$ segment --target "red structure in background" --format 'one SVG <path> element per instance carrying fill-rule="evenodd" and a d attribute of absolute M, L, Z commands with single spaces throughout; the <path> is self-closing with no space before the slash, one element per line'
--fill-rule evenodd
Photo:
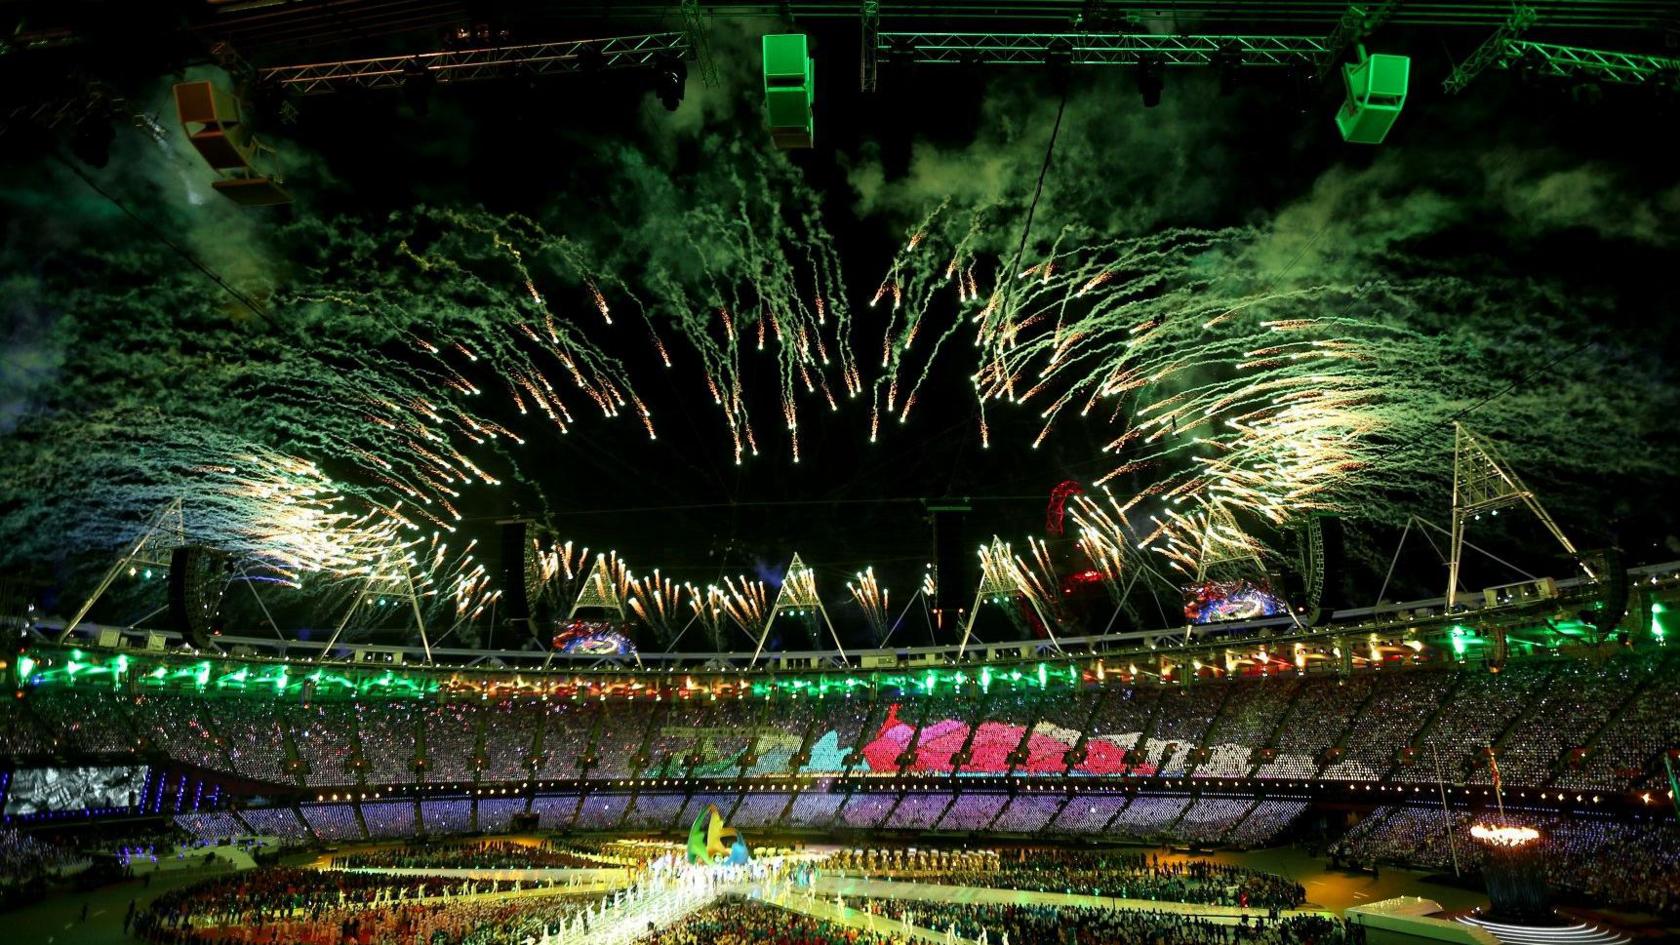
<path fill-rule="evenodd" d="M 988 721 L 980 724 L 970 746 L 970 760 L 963 771 L 976 774 L 1003 774 L 1011 768 L 1007 757 L 1021 745 L 1023 735 L 1027 735 L 1027 759 L 1015 769 L 1024 774 L 1062 774 L 1066 769 L 1065 756 L 1078 740 L 1078 732 L 1041 723 L 1028 735 L 1025 726 Z M 953 757 L 968 739 L 969 723 L 954 718 L 926 722 L 916 743 L 915 752 L 906 769 L 913 772 L 948 773 L 955 767 Z M 915 727 L 900 717 L 900 704 L 894 703 L 874 739 L 862 749 L 871 771 L 894 772 L 915 735 Z M 1127 772 L 1128 749 L 1101 736 L 1086 741 L 1086 758 L 1072 767 L 1075 774 L 1114 775 Z M 1154 766 L 1138 764 L 1131 768 L 1132 774 L 1153 775 Z"/>
<path fill-rule="evenodd" d="M 1057 485 L 1052 491 L 1050 500 L 1046 512 L 1046 531 L 1048 535 L 1060 537 L 1064 534 L 1064 523 L 1066 502 L 1071 496 L 1085 494 L 1082 487 L 1077 481 L 1069 480 Z"/>

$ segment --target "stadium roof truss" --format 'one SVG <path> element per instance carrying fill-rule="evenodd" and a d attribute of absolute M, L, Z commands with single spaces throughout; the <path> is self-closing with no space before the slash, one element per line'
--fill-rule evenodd
<path fill-rule="evenodd" d="M 517 75 L 546 75 L 650 66 L 663 56 L 687 57 L 693 45 L 685 32 L 664 32 L 640 35 L 428 52 L 416 54 L 271 67 L 258 70 L 258 82 L 306 95 L 334 92 L 350 88 L 399 89 L 421 70 L 441 84 L 501 78 Z"/>
<path fill-rule="evenodd" d="M 987 32 L 961 33 L 879 32 L 876 51 L 891 56 L 906 55 L 915 62 L 937 64 L 1009 64 L 1044 65 L 1059 58 L 1071 65 L 1128 65 L 1147 60 L 1174 66 L 1208 66 L 1228 60 L 1247 66 L 1280 66 L 1296 63 L 1310 63 L 1328 52 L 1325 39 L 1312 36 L 1216 34 L 1212 35 L 1095 33 L 1009 33 Z"/>

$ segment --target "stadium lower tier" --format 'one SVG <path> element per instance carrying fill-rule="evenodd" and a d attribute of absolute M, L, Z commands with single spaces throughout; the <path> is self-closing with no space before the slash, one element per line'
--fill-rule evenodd
<path fill-rule="evenodd" d="M 966 678 L 952 691 L 867 681 L 821 698 L 733 694 L 723 699 L 673 687 L 664 698 L 386 698 L 266 697 L 248 690 L 224 693 L 204 670 L 195 691 L 153 691 L 130 683 L 37 673 L 52 684 L 33 684 L 0 705 L 0 764 L 22 768 L 79 760 L 168 762 L 298 794 L 438 785 L 461 787 L 664 779 L 774 782 L 796 776 L 1007 778 L 1024 783 L 1069 778 L 1279 784 L 1491 785 L 1496 774 L 1505 786 L 1635 797 L 1667 788 L 1662 755 L 1680 751 L 1680 655 L 1657 651 L 1597 661 L 1561 657 L 1513 663 L 1495 674 L 1480 666 L 1393 666 L 1342 674 L 1309 672 L 1197 680 L 1188 685 L 1086 678 L 1035 686 L 1019 670 Z M 964 806 L 953 813 L 919 801 L 891 812 L 919 827 L 952 818 L 975 825 L 997 812 Z"/>
<path fill-rule="evenodd" d="M 1028 840 L 1261 847 L 1296 838 L 1298 824 L 1313 811 L 1306 801 L 1156 794 L 1110 795 L 872 792 L 847 795 L 755 792 L 694 794 L 537 795 L 529 800 L 495 797 L 440 800 L 343 802 L 177 815 L 175 824 L 205 843 L 259 835 L 277 838 L 284 844 L 340 843 L 470 831 L 488 833 L 507 832 L 517 813 L 536 813 L 541 831 L 677 836 L 711 804 L 749 838 L 791 833 L 873 840 L 927 838 L 929 833 L 958 832 Z M 1668 911 L 1680 906 L 1680 829 L 1666 812 L 1637 817 L 1579 814 L 1506 806 L 1504 822 L 1538 829 L 1553 886 L 1596 899 Z M 1495 818 L 1494 810 L 1449 809 L 1419 800 L 1355 812 L 1342 808 L 1324 811 L 1323 821 L 1357 820 L 1327 851 L 1334 860 L 1352 866 L 1401 865 L 1433 872 L 1480 869 L 1487 850 L 1469 837 L 1472 823 Z M 1051 884 L 1067 885 L 1064 873 Z M 1314 835 L 1324 826 L 1315 818 Z"/>

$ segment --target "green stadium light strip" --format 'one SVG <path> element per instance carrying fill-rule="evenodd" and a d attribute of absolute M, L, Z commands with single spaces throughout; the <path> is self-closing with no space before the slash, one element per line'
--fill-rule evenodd
<path fill-rule="evenodd" d="M 13 666 L 17 689 L 80 688 L 282 699 L 559 698 L 689 699 L 707 697 L 826 698 L 884 691 L 910 695 L 988 695 L 995 690 L 1035 692 L 1100 684 L 1113 675 L 1134 682 L 1149 676 L 1163 682 L 1182 680 L 1179 666 L 1229 674 L 1246 665 L 1286 666 L 1289 640 L 1277 638 L 1264 643 L 1268 656 L 1246 648 L 1219 647 L 1193 652 L 1159 651 L 1155 657 L 1087 656 L 1069 661 L 1029 661 L 958 668 L 939 666 L 834 672 L 809 671 L 751 675 L 740 673 L 531 672 L 503 669 L 451 669 L 381 665 L 295 663 L 168 654 L 40 647 L 21 652 Z M 1415 663 L 1458 661 L 1487 655 L 1492 641 L 1488 634 L 1462 623 L 1441 628 L 1432 646 L 1412 634 L 1349 634 L 1339 639 L 1364 662 L 1400 659 Z M 1591 645 L 1592 629 L 1569 619 L 1513 628 L 1505 634 L 1512 657 L 1552 653 L 1562 647 Z M 1663 608 L 1654 605 L 1649 642 L 1664 646 Z M 1333 665 L 1335 653 L 1315 648 L 1311 655 L 1301 652 L 1301 664 Z"/>

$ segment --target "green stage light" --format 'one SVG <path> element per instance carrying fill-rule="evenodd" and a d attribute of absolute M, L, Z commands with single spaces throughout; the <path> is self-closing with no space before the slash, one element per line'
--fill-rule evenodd
<path fill-rule="evenodd" d="M 1343 72 L 1347 95 L 1335 119 L 1343 139 L 1351 143 L 1377 144 L 1383 141 L 1403 108 L 1409 83 L 1409 57 L 1390 54 L 1376 54 L 1367 56 L 1364 47 L 1359 45 L 1357 62 L 1344 65 Z"/>

